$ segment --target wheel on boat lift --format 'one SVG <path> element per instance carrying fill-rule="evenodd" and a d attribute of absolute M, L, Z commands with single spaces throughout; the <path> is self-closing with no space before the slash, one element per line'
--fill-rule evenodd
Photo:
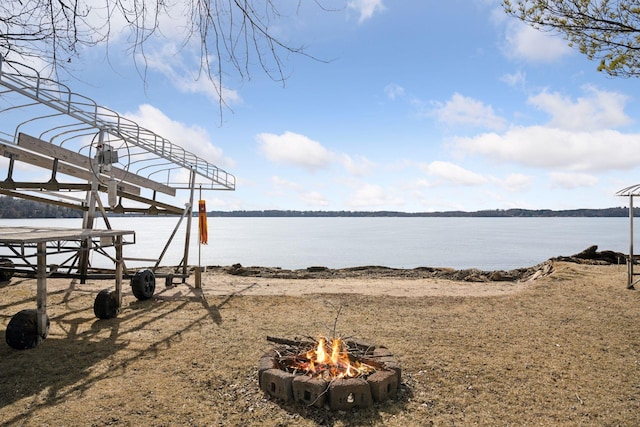
<path fill-rule="evenodd" d="M 45 313 L 46 321 L 46 327 L 42 334 L 38 335 L 37 318 L 37 309 L 26 309 L 19 312 L 12 317 L 6 329 L 6 341 L 8 345 L 15 349 L 30 349 L 34 348 L 44 341 L 48 335 L 50 324 L 49 318 Z"/>
<path fill-rule="evenodd" d="M 153 296 L 155 289 L 155 276 L 153 272 L 148 269 L 144 269 L 146 270 L 141 270 L 135 273 L 131 280 L 132 291 L 135 297 L 139 300 L 145 300 L 150 298 Z"/>
<path fill-rule="evenodd" d="M 105 289 L 99 292 L 95 299 L 93 308 L 95 316 L 101 319 L 106 319 L 115 318 L 117 315 L 119 310 L 118 303 L 115 290 Z"/>
<path fill-rule="evenodd" d="M 8 282 L 13 276 L 14 272 L 5 270 L 4 271 L 0 271 L 0 282 Z M 0 258 L 0 267 L 13 269 L 14 268 L 14 264 L 11 259 L 7 258 Z"/>

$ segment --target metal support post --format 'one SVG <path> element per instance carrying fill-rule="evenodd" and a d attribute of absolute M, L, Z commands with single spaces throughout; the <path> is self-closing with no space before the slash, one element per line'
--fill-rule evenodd
<path fill-rule="evenodd" d="M 46 264 L 46 242 L 37 242 L 37 271 L 36 275 L 37 279 L 37 333 L 39 337 L 45 337 L 47 333 L 47 316 L 46 312 L 47 306 L 47 302 L 46 281 L 47 277 Z"/>
<path fill-rule="evenodd" d="M 116 290 L 116 298 L 118 310 L 119 311 L 122 305 L 122 290 L 123 268 L 123 251 L 122 247 L 123 243 L 123 239 L 122 235 L 118 234 L 115 238 L 115 263 L 116 272 L 115 270 Z"/>
<path fill-rule="evenodd" d="M 634 289 L 634 250 L 633 246 L 634 236 L 633 223 L 634 215 L 633 194 L 629 194 L 629 210 L 630 232 L 629 247 L 628 268 L 628 289 Z"/>
<path fill-rule="evenodd" d="M 190 186 L 190 191 L 189 212 L 187 216 L 186 232 L 185 236 L 184 257 L 183 255 L 182 268 L 183 268 L 182 275 L 183 276 L 182 283 L 186 283 L 187 271 L 187 267 L 189 251 L 189 247 L 191 226 L 193 214 L 193 206 L 195 186 L 195 170 L 192 169 L 191 171 L 189 188 Z"/>

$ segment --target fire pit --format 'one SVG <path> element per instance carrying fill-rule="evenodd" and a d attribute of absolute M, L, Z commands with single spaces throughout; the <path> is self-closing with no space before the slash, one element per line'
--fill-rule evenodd
<path fill-rule="evenodd" d="M 258 371 L 260 388 L 266 393 L 274 398 L 287 402 L 297 402 L 311 406 L 320 407 L 327 405 L 333 410 L 348 410 L 355 407 L 365 408 L 377 402 L 382 402 L 396 395 L 401 379 L 401 366 L 388 348 L 348 340 L 344 341 L 338 338 L 329 339 L 322 337 L 314 341 L 289 340 L 282 338 L 267 337 L 267 340 L 280 345 L 261 357 Z"/>

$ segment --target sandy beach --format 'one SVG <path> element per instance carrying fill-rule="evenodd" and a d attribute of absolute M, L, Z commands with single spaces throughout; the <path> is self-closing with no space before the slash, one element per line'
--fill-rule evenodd
<path fill-rule="evenodd" d="M 475 272 L 460 281 L 427 269 L 408 271 L 374 267 L 339 271 L 311 270 L 294 273 L 275 269 L 209 267 L 202 277 L 202 290 L 194 286 L 194 277 L 170 287 L 158 280 L 155 295 L 147 301 L 137 301 L 126 284 L 122 312 L 115 319 L 97 320 L 92 309 L 96 293 L 114 285 L 109 281 L 91 281 L 83 285 L 71 279 L 48 279 L 48 312 L 52 323 L 48 338 L 34 350 L 14 350 L 3 342 L 0 346 L 0 423 L 9 426 L 67 425 L 72 426 L 178 426 L 308 426 L 516 425 L 637 425 L 640 420 L 640 368 L 639 293 L 626 289 L 626 266 L 551 261 L 523 272 L 514 280 L 482 281 Z M 336 334 L 386 346 L 402 364 L 402 383 L 395 398 L 369 408 L 337 411 L 275 400 L 258 389 L 258 359 L 273 346 L 265 337 L 314 337 L 333 334 L 334 324 Z M 24 308 L 35 308 L 35 279 L 16 277 L 0 285 L 1 336 L 13 314 Z"/>

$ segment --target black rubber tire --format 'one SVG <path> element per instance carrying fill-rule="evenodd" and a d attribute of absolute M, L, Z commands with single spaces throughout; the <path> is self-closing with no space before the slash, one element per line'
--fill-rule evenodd
<path fill-rule="evenodd" d="M 119 310 L 115 290 L 105 289 L 99 292 L 95 299 L 93 308 L 95 316 L 101 319 L 108 319 L 115 318 L 117 315 Z"/>
<path fill-rule="evenodd" d="M 14 272 L 12 271 L 0 271 L 0 282 L 8 282 L 13 276 Z M 5 258 L 0 258 L 0 265 L 1 267 L 10 268 L 14 268 L 14 264 L 11 259 Z"/>
<path fill-rule="evenodd" d="M 155 276 L 153 272 L 148 269 L 144 269 L 146 270 L 141 270 L 135 273 L 131 280 L 131 284 L 133 295 L 139 300 L 146 300 L 152 297 L 154 293 L 155 289 Z"/>
<path fill-rule="evenodd" d="M 37 328 L 37 310 L 33 309 L 26 309 L 19 312 L 12 317 L 6 329 L 6 342 L 12 348 L 21 350 L 34 348 L 40 344 L 48 335 L 50 324 L 49 318 L 46 314 L 46 330 L 40 335 L 38 335 Z"/>

